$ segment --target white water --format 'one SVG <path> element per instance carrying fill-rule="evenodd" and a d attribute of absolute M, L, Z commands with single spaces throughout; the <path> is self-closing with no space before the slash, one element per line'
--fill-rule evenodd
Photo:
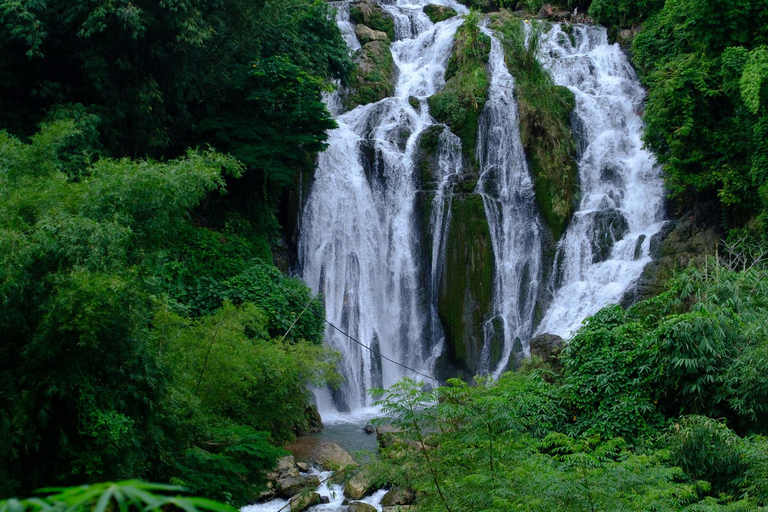
<path fill-rule="evenodd" d="M 418 7 L 428 2 L 399 2 L 385 8 L 395 15 L 398 40 L 390 47 L 398 70 L 395 97 L 354 109 L 337 117 L 338 128 L 329 133 L 328 149 L 319 155 L 315 176 L 301 222 L 302 230 L 299 245 L 299 258 L 303 278 L 313 291 L 324 294 L 327 320 L 385 356 L 425 373 L 440 350 L 441 334 L 436 332 L 419 257 L 419 234 L 415 230 L 414 212 L 416 183 L 413 173 L 413 155 L 418 134 L 434 122 L 427 111 L 426 98 L 443 86 L 445 68 L 456 30 L 463 20 L 456 18 L 434 25 Z M 389 387 L 409 372 L 388 362 L 329 328 L 325 339 L 342 354 L 342 372 L 346 381 L 333 394 L 318 393 L 320 410 L 353 410 L 371 403 L 366 391 L 373 387 Z M 409 95 L 421 100 L 416 110 L 408 102 Z M 466 7 L 447 1 L 459 12 L 467 12 Z"/>
<path fill-rule="evenodd" d="M 478 366 L 498 375 L 508 367 L 509 359 L 527 354 L 537 301 L 546 290 L 552 301 L 536 331 L 569 337 L 585 318 L 611 302 L 618 302 L 649 260 L 649 239 L 661 226 L 663 187 L 653 156 L 642 148 L 640 114 L 644 92 L 619 45 L 608 45 L 604 28 L 574 26 L 574 45 L 557 24 L 541 40 L 539 58 L 558 84 L 569 87 L 577 99 L 572 119 L 579 148 L 578 159 L 582 201 L 563 239 L 558 244 L 555 265 L 545 291 L 542 281 L 542 228 L 519 134 L 519 118 L 514 97 L 514 80 L 507 70 L 499 42 L 493 37 L 489 66 L 490 88 L 478 131 L 479 193 L 483 196 L 495 261 L 493 307 L 484 326 L 485 342 Z M 437 183 L 428 224 L 418 222 L 416 208 L 417 184 L 414 156 L 419 135 L 435 122 L 429 114 L 426 99 L 444 86 L 445 67 L 461 17 L 433 25 L 421 9 L 429 0 L 398 1 L 381 7 L 395 19 L 396 40 L 391 48 L 397 71 L 394 97 L 344 112 L 336 94 L 326 99 L 339 124 L 329 135 L 329 148 L 319 155 L 316 172 L 301 221 L 299 259 L 304 280 L 316 292 L 324 295 L 328 320 L 374 350 L 422 373 L 432 373 L 434 363 L 443 351 L 443 333 L 437 314 L 436 291 L 444 270 L 446 233 L 450 222 L 451 188 L 462 172 L 461 141 L 446 129 L 439 137 L 437 156 Z M 387 361 L 329 328 L 325 339 L 341 353 L 344 383 L 338 391 L 318 391 L 318 406 L 325 416 L 370 406 L 369 388 L 388 387 L 411 372 Z M 352 51 L 359 48 L 345 2 L 338 2 L 338 23 Z M 431 239 L 431 254 L 424 256 L 422 228 Z M 467 9 L 451 0 L 438 0 L 463 14 Z M 416 108 L 409 103 L 409 96 L 419 99 Z"/>
<path fill-rule="evenodd" d="M 644 266 L 650 261 L 649 248 L 650 238 L 661 228 L 663 186 L 659 168 L 651 154 L 642 148 L 642 121 L 639 114 L 645 94 L 629 62 L 617 44 L 609 45 L 605 29 L 601 27 L 574 26 L 575 46 L 556 24 L 553 29 L 542 38 L 539 58 L 550 71 L 557 84 L 567 86 L 576 96 L 576 106 L 573 121 L 579 149 L 578 163 L 581 186 L 581 202 L 570 226 L 558 246 L 554 278 L 549 284 L 555 296 L 537 332 L 570 337 L 586 318 L 608 304 L 617 302 L 641 273 Z M 606 260 L 595 256 L 594 245 L 596 237 L 611 238 L 611 234 L 597 229 L 597 220 L 608 218 L 611 208 L 624 217 L 629 231 L 616 240 Z"/>
<path fill-rule="evenodd" d="M 328 481 L 334 472 L 328 471 L 319 471 L 312 469 L 306 474 L 315 476 L 323 483 L 315 490 L 320 496 L 328 498 L 329 502 L 324 504 L 320 504 L 310 507 L 308 510 L 312 512 L 336 512 L 342 510 L 347 510 L 346 506 L 342 504 L 345 498 L 343 492 L 343 485 L 333 484 Z M 290 512 L 290 508 L 288 500 L 278 498 L 262 503 L 241 507 L 240 512 Z M 387 491 L 385 490 L 379 490 L 371 495 L 359 500 L 375 507 L 377 511 L 382 511 L 381 500 Z"/>
<path fill-rule="evenodd" d="M 518 107 L 514 97 L 514 81 L 504 62 L 504 54 L 500 43 L 488 29 L 482 31 L 493 38 L 489 60 L 490 82 L 487 101 L 480 119 L 478 142 L 478 156 L 481 172 L 478 188 L 483 198 L 490 231 L 495 261 L 493 304 L 493 317 L 484 326 L 485 340 L 480 367 L 491 370 L 496 378 L 505 370 L 516 344 L 518 351 L 525 352 L 532 331 L 534 309 L 541 277 L 541 226 L 536 208 L 533 186 L 520 137 Z M 491 361 L 491 340 L 499 335 L 499 321 L 502 329 L 503 347 L 499 361 Z"/>

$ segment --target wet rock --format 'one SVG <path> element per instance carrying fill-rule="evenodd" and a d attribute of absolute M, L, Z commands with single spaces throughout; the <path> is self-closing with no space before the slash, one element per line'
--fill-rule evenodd
<path fill-rule="evenodd" d="M 320 499 L 320 503 L 325 504 L 331 503 L 330 502 L 330 497 L 322 495 L 321 495 Z"/>
<path fill-rule="evenodd" d="M 564 340 L 559 336 L 545 333 L 535 337 L 530 340 L 530 352 L 532 356 L 536 355 L 546 362 L 550 360 L 550 358 L 558 356 L 565 344 Z"/>
<path fill-rule="evenodd" d="M 361 44 L 364 45 L 372 41 L 389 41 L 389 38 L 385 32 L 375 30 L 365 25 L 360 24 L 356 26 L 355 33 Z"/>
<path fill-rule="evenodd" d="M 373 491 L 374 489 L 370 479 L 370 476 L 367 471 L 363 469 L 364 470 L 359 471 L 344 483 L 344 495 L 351 500 L 358 500 L 362 498 Z"/>
<path fill-rule="evenodd" d="M 375 431 L 374 427 L 370 424 L 367 424 L 364 429 L 364 431 L 368 434 L 373 434 Z"/>
<path fill-rule="evenodd" d="M 292 497 L 304 491 L 315 489 L 320 484 L 319 479 L 315 476 L 301 476 L 297 477 L 288 477 L 277 481 L 277 494 L 281 497 L 287 499 Z"/>
<path fill-rule="evenodd" d="M 629 224 L 626 218 L 616 209 L 611 208 L 590 214 L 593 218 L 591 242 L 592 250 L 592 262 L 595 263 L 606 261 L 610 256 L 611 251 L 616 242 L 624 237 L 629 231 Z"/>
<path fill-rule="evenodd" d="M 349 503 L 348 508 L 349 512 L 377 512 L 376 507 L 364 502 L 357 501 L 353 501 Z"/>
<path fill-rule="evenodd" d="M 667 222 L 658 233 L 650 238 L 650 254 L 653 259 L 644 269 L 636 284 L 626 293 L 621 302 L 625 308 L 636 302 L 650 298 L 664 291 L 664 284 L 672 275 L 675 270 L 685 268 L 692 264 L 700 264 L 706 256 L 715 254 L 717 245 L 722 237 L 719 204 L 715 201 L 702 204 L 682 216 L 679 220 Z"/>
<path fill-rule="evenodd" d="M 397 78 L 397 69 L 390 51 L 390 44 L 389 39 L 383 40 L 372 40 L 364 44 L 356 61 L 357 67 L 353 77 L 351 87 L 344 91 L 343 100 L 346 108 L 351 109 L 359 105 L 363 105 L 375 102 L 391 96 L 394 92 L 394 85 Z"/>
<path fill-rule="evenodd" d="M 397 506 L 388 507 L 384 507 L 382 508 L 382 512 L 405 512 L 409 511 L 413 509 L 413 506 L 409 505 L 395 505 Z"/>
<path fill-rule="evenodd" d="M 305 493 L 299 494 L 291 498 L 289 502 L 291 512 L 302 512 L 312 506 L 321 503 L 321 497 L 318 493 L 312 492 L 310 493 Z"/>
<path fill-rule="evenodd" d="M 412 504 L 416 497 L 415 493 L 412 489 L 393 488 L 384 495 L 381 502 L 382 507 L 391 507 L 397 505 L 408 505 Z"/>
<path fill-rule="evenodd" d="M 303 472 L 307 472 L 309 470 L 309 466 L 307 463 L 301 462 L 297 462 L 296 465 L 299 471 Z"/>

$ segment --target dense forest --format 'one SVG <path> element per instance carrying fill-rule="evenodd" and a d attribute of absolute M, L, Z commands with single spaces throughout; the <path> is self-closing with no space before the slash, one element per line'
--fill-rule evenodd
<path fill-rule="evenodd" d="M 99 0 L 88 2 L 2 0 L 0 12 L 0 498 L 28 495 L 38 488 L 137 478 L 179 486 L 196 494 L 240 506 L 257 498 L 286 441 L 322 426 L 310 402 L 310 386 L 338 382 L 337 355 L 324 346 L 323 302 L 299 280 L 289 276 L 300 176 L 309 172 L 335 123 L 321 97 L 341 85 L 358 89 L 357 104 L 379 93 L 363 78 L 337 27 L 333 5 L 322 0 Z M 760 0 L 578 0 L 560 6 L 588 14 L 626 47 L 647 90 L 645 142 L 662 164 L 672 218 L 703 204 L 715 211 L 723 242 L 691 267 L 678 269 L 659 295 L 627 307 L 609 306 L 588 320 L 560 354 L 530 360 L 495 383 L 479 377 L 470 385 L 456 379 L 430 391 L 406 380 L 382 398 L 382 406 L 402 438 L 368 469 L 380 483 L 414 488 L 418 510 L 754 510 L 768 505 L 768 136 L 768 7 Z M 476 29 L 482 14 L 505 10 L 539 14 L 541 0 L 466 0 L 472 11 L 462 36 L 469 58 L 457 60 L 445 91 L 429 99 L 442 123 L 458 125 L 467 147 L 474 145 L 480 89 L 462 77 L 485 75 L 474 51 L 486 44 Z M 508 45 L 523 45 L 508 65 L 520 82 L 557 90 L 526 51 L 518 20 L 499 28 Z M 519 93 L 533 127 L 552 126 L 565 141 L 567 95 L 550 102 L 530 90 Z M 546 156 L 567 161 L 572 142 L 539 151 L 540 173 L 556 173 Z M 146 509 L 214 507 L 215 503 L 151 501 Z M 42 509 L 40 503 L 13 503 L 23 508 Z"/>

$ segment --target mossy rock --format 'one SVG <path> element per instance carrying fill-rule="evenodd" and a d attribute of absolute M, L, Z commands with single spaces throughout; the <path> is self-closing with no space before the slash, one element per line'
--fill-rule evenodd
<path fill-rule="evenodd" d="M 491 38 L 479 31 L 479 17 L 472 18 L 468 17 L 464 24 L 457 29 L 453 50 L 446 69 L 446 84 L 442 91 L 435 94 L 428 99 L 430 111 L 435 119 L 449 126 L 452 132 L 461 138 L 463 153 L 474 161 L 479 118 L 486 101 L 489 82 L 486 66 L 491 48 Z"/>
<path fill-rule="evenodd" d="M 433 23 L 438 23 L 446 20 L 458 15 L 458 13 L 453 9 L 449 7 L 440 5 L 432 4 L 427 4 L 423 9 L 425 13 Z"/>
<path fill-rule="evenodd" d="M 356 61 L 357 69 L 353 75 L 352 84 L 345 98 L 345 104 L 348 109 L 378 101 L 391 96 L 395 89 L 395 66 L 390 49 L 390 43 L 386 41 L 371 41 L 363 46 Z"/>
<path fill-rule="evenodd" d="M 394 23 L 393 18 L 383 11 L 379 5 L 369 0 L 365 0 L 350 7 L 349 11 L 351 21 L 357 24 L 363 24 L 375 30 L 383 32 L 387 34 L 390 40 L 395 40 Z"/>
<path fill-rule="evenodd" d="M 438 171 L 437 151 L 439 144 L 439 139 L 446 127 L 442 125 L 433 125 L 426 128 L 419 136 L 417 143 L 417 148 L 414 157 L 414 161 L 417 171 L 418 169 L 419 188 L 429 190 L 437 188 L 438 184 L 437 170 Z"/>
<path fill-rule="evenodd" d="M 455 365 L 468 371 L 473 375 L 479 368 L 480 357 L 484 342 L 484 323 L 491 313 L 494 269 L 494 258 L 489 229 L 482 197 L 478 194 L 456 194 L 451 201 L 451 222 L 447 234 L 445 269 L 441 281 L 438 296 L 438 313 L 444 328 L 451 361 Z"/>

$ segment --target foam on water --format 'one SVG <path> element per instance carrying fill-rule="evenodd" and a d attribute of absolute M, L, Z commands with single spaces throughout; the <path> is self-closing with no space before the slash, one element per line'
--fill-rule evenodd
<path fill-rule="evenodd" d="M 659 167 L 651 153 L 644 149 L 641 138 L 643 127 L 640 113 L 645 94 L 630 64 L 618 44 L 608 44 L 606 28 L 589 26 L 574 26 L 574 43 L 556 24 L 541 40 L 539 57 L 557 84 L 568 87 L 575 94 L 576 106 L 572 119 L 579 148 L 578 163 L 582 200 L 565 235 L 558 245 L 553 278 L 549 284 L 554 298 L 537 332 L 570 337 L 586 318 L 608 304 L 617 302 L 640 275 L 649 260 L 650 239 L 662 226 L 664 189 Z M 613 246 L 607 259 L 595 254 L 600 236 Z M 614 240 L 612 234 L 627 231 Z M 628 229 L 616 230 L 615 226 L 624 226 Z"/>

